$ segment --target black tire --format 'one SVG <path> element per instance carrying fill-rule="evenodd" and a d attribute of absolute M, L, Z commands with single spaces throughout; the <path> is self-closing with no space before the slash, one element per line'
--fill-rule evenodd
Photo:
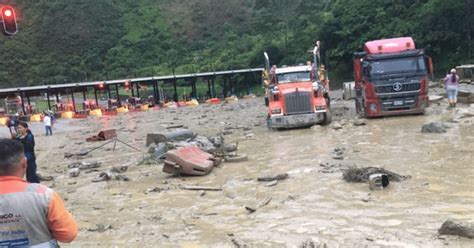
<path fill-rule="evenodd" d="M 326 99 L 326 103 L 329 110 L 331 101 L 330 97 L 328 93 L 324 93 L 324 98 Z"/>
<path fill-rule="evenodd" d="M 324 118 L 322 122 L 321 123 L 322 126 L 326 126 L 330 124 L 332 122 L 332 118 L 330 113 L 328 110 L 325 114 L 324 112 Z"/>

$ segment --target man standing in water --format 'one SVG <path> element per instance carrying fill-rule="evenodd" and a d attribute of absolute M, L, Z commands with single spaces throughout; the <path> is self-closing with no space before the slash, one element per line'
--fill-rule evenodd
<path fill-rule="evenodd" d="M 78 231 L 76 223 L 71 215 L 66 209 L 63 202 L 57 193 L 46 186 L 34 183 L 29 183 L 23 180 L 27 169 L 27 162 L 24 153 L 22 144 L 18 141 L 10 139 L 0 139 L 0 247 L 58 247 L 57 241 L 64 242 L 70 242 L 74 240 Z"/>

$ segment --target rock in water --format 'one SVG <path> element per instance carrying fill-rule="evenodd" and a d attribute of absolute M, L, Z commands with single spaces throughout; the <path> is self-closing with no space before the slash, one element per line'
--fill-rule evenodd
<path fill-rule="evenodd" d="M 342 129 L 342 125 L 341 124 L 336 122 L 336 124 L 335 122 L 332 127 L 335 131 L 336 130 Z"/>
<path fill-rule="evenodd" d="M 426 124 L 422 126 L 422 128 L 421 132 L 424 133 L 446 133 L 446 128 L 448 127 L 444 124 L 439 122 L 431 122 L 433 123 Z"/>
<path fill-rule="evenodd" d="M 457 222 L 457 223 L 452 220 L 446 220 L 438 230 L 438 234 L 441 235 L 455 235 L 465 237 L 472 239 L 474 239 L 474 226 L 471 224 L 467 223 Z"/>

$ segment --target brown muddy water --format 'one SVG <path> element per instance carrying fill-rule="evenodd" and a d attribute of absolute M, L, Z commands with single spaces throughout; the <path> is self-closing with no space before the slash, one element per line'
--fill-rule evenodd
<path fill-rule="evenodd" d="M 53 137 L 44 137 L 41 124 L 32 124 L 37 140 L 38 166 L 43 174 L 54 176 L 56 180 L 46 183 L 62 195 L 79 224 L 80 232 L 76 241 L 64 247 L 234 247 L 238 244 L 246 244 L 250 247 L 297 247 L 305 240 L 312 239 L 333 247 L 468 247 L 474 245 L 473 240 L 452 236 L 437 237 L 437 230 L 448 217 L 473 223 L 474 217 L 474 139 L 473 118 L 462 118 L 443 134 L 424 134 L 420 132 L 422 124 L 433 121 L 445 121 L 459 115 L 456 110 L 446 110 L 444 104 L 432 107 L 426 116 L 412 116 L 367 120 L 367 126 L 352 126 L 350 113 L 338 122 L 345 124 L 341 130 L 317 126 L 312 128 L 269 132 L 264 125 L 265 108 L 262 99 L 253 99 L 220 106 L 203 106 L 143 113 L 132 113 L 116 117 L 93 118 L 86 120 L 59 121 Z M 145 133 L 161 131 L 171 124 L 184 124 L 197 133 L 213 136 L 227 127 L 235 127 L 230 135 L 225 136 L 226 141 L 239 140 L 239 153 L 249 155 L 249 162 L 225 163 L 205 177 L 172 177 L 161 172 L 161 165 L 137 165 L 146 155 Z M 371 191 L 368 184 L 349 184 L 342 179 L 342 169 L 350 165 L 383 167 L 396 173 L 412 176 L 407 181 L 393 182 L 385 191 Z M 82 159 L 65 159 L 64 153 L 93 147 L 103 143 L 86 143 L 85 138 L 105 128 L 117 128 L 120 139 L 142 150 L 143 154 L 118 144 L 115 152 L 110 144 Z M 129 170 L 125 173 L 131 181 L 90 182 L 96 175 L 115 165 L 129 165 Z M 102 161 L 102 166 L 96 170 L 82 171 L 78 178 L 68 178 L 67 165 L 75 161 Z M 259 175 L 289 173 L 289 178 L 272 187 L 256 180 Z M 196 185 L 222 187 L 223 191 L 203 193 L 178 189 L 180 185 Z M 344 160 L 333 160 L 332 153 L 335 148 L 345 148 Z M 252 213 L 248 213 L 244 206 L 256 207 L 263 202 L 269 202 Z M 335 108 L 353 105 L 340 101 L 334 104 Z M 320 163 L 328 163 L 332 166 L 328 171 Z M 242 131 L 246 126 L 252 131 Z M 469 106 L 460 107 L 465 111 Z"/>

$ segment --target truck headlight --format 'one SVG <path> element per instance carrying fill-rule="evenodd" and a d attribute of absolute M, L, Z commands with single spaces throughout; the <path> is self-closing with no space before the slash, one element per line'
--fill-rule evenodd
<path fill-rule="evenodd" d="M 323 105 L 316 105 L 315 107 L 315 111 L 319 111 L 324 110 L 327 108 Z"/>
<path fill-rule="evenodd" d="M 372 112 L 376 112 L 377 110 L 377 105 L 375 103 L 371 103 L 370 106 L 371 113 Z"/>
<path fill-rule="evenodd" d="M 281 114 L 281 109 L 279 108 L 277 109 L 273 109 L 271 110 L 271 114 Z"/>
<path fill-rule="evenodd" d="M 315 82 L 313 82 L 312 86 L 313 84 L 313 90 L 316 91 L 319 89 L 319 84 L 316 80 Z"/>

